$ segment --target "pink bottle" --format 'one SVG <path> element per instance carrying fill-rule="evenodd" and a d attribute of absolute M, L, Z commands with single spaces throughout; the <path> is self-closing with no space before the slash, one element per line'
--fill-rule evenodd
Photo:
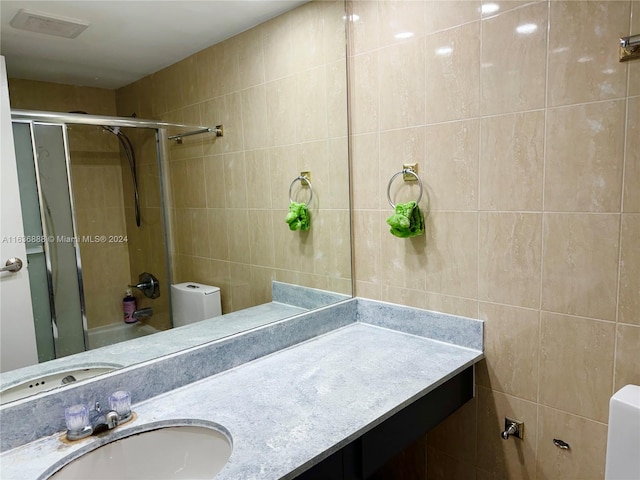
<path fill-rule="evenodd" d="M 136 302 L 136 298 L 132 294 L 131 289 L 127 289 L 125 296 L 123 299 L 124 323 L 133 323 L 137 322 L 137 318 L 134 318 L 133 315 L 137 308 Z"/>

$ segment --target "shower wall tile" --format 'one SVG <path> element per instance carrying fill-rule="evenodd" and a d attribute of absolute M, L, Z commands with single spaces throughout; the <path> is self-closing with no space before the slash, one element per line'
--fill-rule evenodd
<path fill-rule="evenodd" d="M 628 1 L 592 2 L 561 1 L 550 2 L 549 65 L 549 106 L 555 106 L 611 99 L 624 97 L 626 93 L 627 77 L 627 64 L 618 62 L 618 48 L 612 48 L 606 39 L 617 38 L 621 35 L 619 28 L 630 20 L 630 5 Z M 571 78 L 572 82 L 563 82 L 564 78 Z"/>
<path fill-rule="evenodd" d="M 544 166 L 544 135 L 545 115 L 544 111 L 528 112 L 483 118 L 481 122 L 481 149 L 479 169 L 480 187 L 478 203 L 480 210 L 495 210 L 538 211 L 542 209 L 543 178 Z"/>
<path fill-rule="evenodd" d="M 538 425 L 538 441 L 537 478 L 547 480 L 559 480 L 571 478 L 604 478 L 604 472 L 607 432 L 607 428 L 605 424 L 597 422 L 554 409 L 541 406 L 539 410 Z M 554 445 L 553 439 L 561 439 L 570 445 L 570 450 L 562 450 Z"/>
<path fill-rule="evenodd" d="M 293 200 L 300 203 L 308 203 L 312 210 L 317 206 L 324 208 L 336 208 L 341 204 L 333 205 L 329 194 L 332 181 L 339 177 L 334 176 L 329 158 L 329 142 L 325 140 L 297 144 L 296 148 L 297 162 L 297 170 L 291 169 L 289 187 L 293 180 L 299 176 L 302 171 L 311 171 L 311 187 L 302 185 L 300 181 L 294 182 L 291 191 Z M 276 192 L 273 199 L 274 203 L 280 208 L 287 207 L 289 203 L 288 192 L 283 189 Z M 316 201 L 311 196 L 311 188 Z M 339 203 L 343 199 L 337 199 Z M 343 161 L 347 157 L 342 157 Z"/>
<path fill-rule="evenodd" d="M 605 423 L 608 417 L 608 402 L 612 393 L 616 323 L 542 312 L 540 335 L 540 385 L 539 398 L 541 404 Z M 557 368 L 563 366 L 571 368 Z"/>
<path fill-rule="evenodd" d="M 330 172 L 329 177 L 334 180 L 326 179 L 327 186 L 325 190 L 325 198 L 322 205 L 327 208 L 346 209 L 349 205 L 350 184 L 346 180 L 350 178 L 349 146 L 349 138 L 346 136 L 330 138 L 328 144 L 328 155 L 324 170 Z M 334 179 L 342 179 L 338 182 Z"/>
<path fill-rule="evenodd" d="M 268 82 L 266 86 L 267 110 L 267 116 L 269 124 L 275 128 L 268 128 L 269 146 L 280 146 L 294 144 L 296 141 L 296 117 L 290 113 L 296 108 L 296 99 L 289 94 L 296 91 L 296 77 L 292 75 Z"/>
<path fill-rule="evenodd" d="M 634 62 L 629 62 L 629 90 L 628 92 L 629 96 L 636 95 L 640 95 L 640 63 L 636 61 Z M 631 0 L 632 20 L 629 35 L 636 35 L 640 30 L 640 0 Z"/>
<path fill-rule="evenodd" d="M 381 191 L 381 183 L 379 179 L 379 134 L 364 134 L 351 136 L 350 140 L 351 144 L 351 175 L 353 183 L 358 188 L 354 188 L 352 192 L 352 204 L 355 209 L 379 209 L 381 204 Z"/>
<path fill-rule="evenodd" d="M 266 88 L 264 84 L 241 91 L 242 116 L 244 135 L 244 145 L 247 150 L 260 148 L 264 148 L 268 146 L 268 130 L 267 107 Z"/>
<path fill-rule="evenodd" d="M 194 256 L 211 258 L 210 247 L 210 243 L 207 238 L 208 232 L 208 219 L 207 210 L 203 208 L 197 209 L 189 209 L 188 212 L 190 217 L 193 249 Z"/>
<path fill-rule="evenodd" d="M 547 21 L 547 3 L 539 3 L 510 11 L 502 15 L 482 20 L 482 45 L 480 82 L 481 87 L 480 110 L 482 114 L 488 115 L 543 108 L 545 104 Z"/>
<path fill-rule="evenodd" d="M 210 255 L 212 259 L 222 261 L 228 258 L 229 245 L 227 232 L 225 228 L 220 228 L 221 225 L 227 225 L 227 218 L 228 212 L 224 209 L 210 208 L 206 210 L 207 214 L 207 221 L 208 231 L 206 237 L 209 243 Z"/>
<path fill-rule="evenodd" d="M 381 116 L 379 93 L 381 88 L 381 84 L 378 72 L 379 70 L 379 56 L 378 52 L 371 52 L 352 57 L 351 61 L 353 68 L 360 72 L 358 75 L 353 76 L 349 79 L 352 95 L 350 100 L 351 104 L 350 125 L 352 134 L 358 134 L 369 133 L 378 131 Z"/>
<path fill-rule="evenodd" d="M 487 472 L 480 478 L 507 478 L 512 479 L 535 478 L 536 465 L 537 411 L 537 404 L 522 399 L 487 389 L 483 387 L 478 387 L 477 392 L 478 411 L 477 416 L 477 465 L 479 475 L 481 470 Z M 526 435 L 522 441 L 504 441 L 499 434 L 504 428 L 504 417 L 518 419 L 526 424 Z"/>
<path fill-rule="evenodd" d="M 252 209 L 248 211 L 248 220 L 251 227 L 249 230 L 250 264 L 266 267 L 275 267 L 275 258 L 273 232 L 271 209 Z"/>
<path fill-rule="evenodd" d="M 233 208 L 228 209 L 226 229 L 229 243 L 229 253 L 227 258 L 232 262 L 246 264 L 250 264 L 250 249 L 249 226 L 249 211 L 245 209 Z"/>
<path fill-rule="evenodd" d="M 247 186 L 252 186 L 247 195 L 248 208 L 272 208 L 272 198 L 269 177 L 270 170 L 269 157 L 269 153 L 267 149 L 255 150 L 246 152 L 245 156 L 246 180 Z"/>
<path fill-rule="evenodd" d="M 640 96 L 628 98 L 627 113 L 627 130 L 625 156 L 623 195 L 623 212 L 634 213 L 640 213 L 640 179 Z M 638 9 L 638 15 L 640 18 L 640 6 Z M 640 75 L 637 83 L 640 83 Z"/>
<path fill-rule="evenodd" d="M 386 236 L 388 228 L 378 211 L 356 210 L 353 214 L 354 236 L 354 256 L 355 268 L 358 273 L 359 280 L 363 282 L 377 283 L 381 283 L 383 278 L 382 273 L 382 268 L 383 262 L 386 266 L 386 258 L 383 259 L 380 247 L 381 243 L 381 231 Z"/>
<path fill-rule="evenodd" d="M 455 210 L 462 211 L 477 210 L 478 204 L 478 176 L 479 154 L 480 122 L 475 119 L 427 126 L 426 131 L 426 150 L 424 165 L 424 182 L 430 210 Z M 389 151 L 394 147 L 390 144 Z"/>
<path fill-rule="evenodd" d="M 378 62 L 379 76 L 379 108 L 380 116 L 379 120 L 380 130 L 387 130 L 413 126 L 424 125 L 425 121 L 425 81 L 425 44 L 424 39 L 417 39 L 394 45 L 379 50 Z"/>
<path fill-rule="evenodd" d="M 347 5 L 347 10 L 349 18 L 349 45 L 351 54 L 356 55 L 379 48 L 379 24 L 378 1 L 350 1 Z"/>
<path fill-rule="evenodd" d="M 542 251 L 542 215 L 531 213 L 490 213 L 480 212 L 479 217 L 479 299 L 492 302 L 531 308 L 540 308 L 540 280 Z"/>
<path fill-rule="evenodd" d="M 232 40 L 237 44 L 238 71 L 239 85 L 240 89 L 250 88 L 265 83 L 266 77 L 263 41 L 264 32 L 262 26 L 258 26 L 242 33 Z"/>
<path fill-rule="evenodd" d="M 349 119 L 345 113 L 348 107 L 347 102 L 347 77 L 345 67 L 345 59 L 342 58 L 325 66 L 326 84 L 326 94 L 328 130 L 328 138 L 339 138 L 347 136 Z"/>
<path fill-rule="evenodd" d="M 324 6 L 315 2 L 310 2 L 292 11 L 289 17 L 292 38 L 295 39 L 292 43 L 293 72 L 300 72 L 319 67 L 325 64 L 324 51 L 324 26 L 323 12 Z"/>
<path fill-rule="evenodd" d="M 231 282 L 230 289 L 233 308 L 235 310 L 245 309 L 254 305 L 251 296 L 251 269 L 250 265 L 231 262 L 230 264 Z"/>
<path fill-rule="evenodd" d="M 425 31 L 425 2 L 414 2 L 386 0 L 378 1 L 378 13 L 379 25 L 378 30 L 379 46 L 382 47 L 405 42 L 407 38 L 419 38 L 423 36 Z"/>
<path fill-rule="evenodd" d="M 303 71 L 295 76 L 296 84 L 296 91 L 294 113 L 296 120 L 295 124 L 296 142 L 300 143 L 324 139 L 328 138 L 327 97 L 327 88 L 324 65 L 313 69 Z M 313 95 L 308 94 L 313 91 Z"/>
<path fill-rule="evenodd" d="M 455 0 L 443 2 L 439 0 L 427 0 L 425 3 L 425 32 L 429 34 L 454 27 L 458 27 L 464 24 L 480 20 L 481 4 L 480 0 L 467 0 L 459 1 Z"/>
<path fill-rule="evenodd" d="M 427 124 L 479 116 L 480 76 L 480 21 L 427 36 L 426 41 L 426 118 Z"/>
<path fill-rule="evenodd" d="M 640 249 L 638 245 L 638 239 L 640 239 L 640 215 L 636 214 L 622 214 L 620 266 L 618 307 L 618 315 L 617 319 L 619 322 L 640 325 L 640 275 Z"/>
<path fill-rule="evenodd" d="M 426 255 L 427 241 L 424 235 L 407 239 L 397 238 L 390 233 L 388 225 L 384 221 L 392 212 L 388 212 L 381 217 L 381 237 L 380 248 L 382 253 L 380 278 L 383 286 L 391 286 L 426 291 L 426 283 L 425 272 L 428 260 Z M 438 279 L 442 283 L 446 283 L 448 277 L 443 275 Z"/>
<path fill-rule="evenodd" d="M 157 164 L 142 164 L 138 169 L 139 194 L 141 205 L 148 208 L 161 208 L 161 196 L 160 187 L 158 179 L 160 175 Z M 109 188 L 113 188 L 113 192 L 118 192 L 117 191 L 116 187 L 106 187 Z M 120 175 L 124 183 L 125 181 L 121 170 Z M 125 198 L 132 199 L 132 195 L 123 197 Z M 123 196 L 121 192 L 119 196 Z M 132 203 L 131 199 L 128 203 Z M 119 195 L 115 193 L 113 195 Z"/>
<path fill-rule="evenodd" d="M 401 175 L 395 178 L 389 190 L 389 182 L 393 175 L 401 171 L 404 163 L 418 163 L 418 171 L 425 167 L 423 160 L 425 153 L 425 127 L 416 127 L 389 131 L 380 133 L 379 139 L 380 143 L 380 168 L 379 191 L 384 194 L 388 191 L 394 204 L 411 201 L 417 201 L 420 191 L 420 187 L 416 181 L 404 181 Z M 390 208 L 387 198 L 383 198 L 383 208 Z M 423 193 L 422 205 L 426 204 L 427 196 Z"/>
<path fill-rule="evenodd" d="M 542 309 L 556 312 L 614 321 L 616 314 L 616 290 L 618 271 L 618 259 L 620 220 L 619 215 L 611 214 L 545 214 L 543 229 Z"/>
<path fill-rule="evenodd" d="M 383 301 L 393 303 L 419 308 L 426 308 L 426 300 L 424 291 L 398 287 L 387 285 L 383 285 L 380 299 Z"/>
<path fill-rule="evenodd" d="M 224 185 L 226 196 L 225 202 L 227 207 L 232 209 L 247 208 L 248 204 L 248 196 L 245 153 L 232 153 L 223 155 L 222 160 L 224 171 Z M 219 185 L 219 178 L 216 183 Z"/>
<path fill-rule="evenodd" d="M 281 15 L 270 20 L 263 25 L 263 44 L 265 60 L 265 78 L 267 82 L 272 81 L 290 75 L 294 72 L 294 65 L 293 50 L 294 41 L 290 17 L 286 15 Z"/>
<path fill-rule="evenodd" d="M 439 294 L 430 292 L 426 292 L 426 307 L 427 309 L 450 314 L 474 318 L 478 318 L 478 301 L 474 299 L 469 299 L 461 297 Z"/>
<path fill-rule="evenodd" d="M 638 346 L 640 343 L 640 326 L 618 324 L 617 329 L 617 336 L 615 362 L 615 372 L 614 393 L 624 386 L 629 384 L 640 385 L 640 365 L 637 360 Z"/>
<path fill-rule="evenodd" d="M 490 303 L 481 302 L 479 308 L 479 318 L 485 321 L 485 353 L 486 359 L 479 364 L 476 371 L 478 385 L 534 402 L 537 401 L 538 392 L 537 383 L 530 380 L 538 377 L 539 349 L 539 333 L 540 314 L 538 310 L 511 307 Z"/>
<path fill-rule="evenodd" d="M 545 174 L 545 211 L 615 212 L 620 212 L 624 147 L 625 101 L 613 101 L 566 107 L 549 110 L 547 124 L 547 154 Z"/>
<path fill-rule="evenodd" d="M 200 89 L 198 83 L 197 60 L 195 56 L 190 56 L 176 64 L 176 68 L 179 72 L 179 86 L 181 97 L 180 107 L 187 105 L 194 105 L 198 100 L 198 93 Z"/>
<path fill-rule="evenodd" d="M 101 88 L 76 86 L 49 82 L 45 82 L 23 79 L 9 78 L 9 93 L 12 108 L 63 112 L 76 111 L 85 111 L 92 114 L 101 115 L 115 115 L 116 103 L 115 91 Z"/>
<path fill-rule="evenodd" d="M 242 122 L 242 99 L 239 92 L 235 92 L 199 103 L 200 118 L 203 125 L 224 125 L 224 137 L 220 139 L 210 136 L 203 143 L 204 156 L 215 154 L 236 152 L 244 150 L 244 130 Z"/>
<path fill-rule="evenodd" d="M 482 0 L 481 15 L 484 18 L 492 17 L 511 10 L 535 3 L 540 3 L 541 0 Z"/>
<path fill-rule="evenodd" d="M 235 44 L 231 42 L 227 43 L 223 42 L 207 49 L 203 50 L 196 55 L 198 80 L 202 92 L 206 92 L 205 98 L 200 97 L 200 101 L 231 93 L 240 80 L 239 64 L 238 59 L 238 52 Z"/>
<path fill-rule="evenodd" d="M 282 208 L 288 207 L 288 192 L 292 182 L 300 173 L 299 168 L 298 148 L 296 144 L 288 146 L 274 148 L 269 150 L 270 174 L 269 179 L 271 184 L 272 200 L 274 206 L 279 206 Z M 284 204 L 280 203 L 284 200 Z"/>
<path fill-rule="evenodd" d="M 387 256 L 387 263 L 398 269 L 396 282 L 402 282 L 402 263 L 413 275 L 421 277 L 426 274 L 426 291 L 436 293 L 467 298 L 478 298 L 478 214 L 471 212 L 431 212 L 425 220 L 426 236 L 415 237 L 408 247 L 402 240 L 387 234 L 383 236 L 382 246 Z M 388 242 L 395 242 L 395 251 L 387 247 Z M 416 288 L 419 284 L 401 285 Z M 404 263 L 399 262 L 404 255 Z"/>
<path fill-rule="evenodd" d="M 219 179 L 224 179 L 225 170 L 224 165 L 223 155 L 204 156 L 204 176 L 206 184 L 206 202 L 207 208 L 225 208 L 226 204 L 226 193 Z M 173 198 L 179 198 L 179 186 L 172 178 L 171 190 L 178 190 Z"/>

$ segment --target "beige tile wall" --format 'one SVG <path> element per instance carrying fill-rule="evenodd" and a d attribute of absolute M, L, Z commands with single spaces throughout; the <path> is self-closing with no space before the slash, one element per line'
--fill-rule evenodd
<path fill-rule="evenodd" d="M 114 136 L 98 127 L 74 125 L 68 128 L 71 157 L 71 174 L 79 235 L 102 235 L 113 236 L 126 235 L 125 214 L 121 165 L 118 142 Z M 122 322 L 122 299 L 130 279 L 129 264 L 129 250 L 126 243 L 84 243 L 80 244 L 83 273 L 83 280 L 88 328 Z M 11 108 L 64 112 L 81 111 L 101 115 L 116 115 L 115 91 L 110 90 L 17 79 L 10 79 L 9 83 Z"/>
<path fill-rule="evenodd" d="M 146 129 L 126 129 L 125 132 L 130 139 L 134 148 L 138 186 L 140 213 L 140 227 L 136 223 L 133 183 L 129 165 L 124 153 L 122 153 L 122 173 L 121 182 L 123 187 L 124 211 L 128 241 L 129 273 L 132 282 L 137 282 L 140 274 L 146 272 L 153 274 L 160 283 L 160 298 L 150 299 L 134 289 L 138 308 L 153 307 L 153 316 L 144 322 L 160 331 L 171 328 L 169 297 L 170 297 L 169 280 L 166 262 L 165 237 L 161 207 L 160 174 L 158 167 L 155 131 Z M 131 111 L 123 115 L 131 115 Z"/>
<path fill-rule="evenodd" d="M 194 281 L 221 287 L 224 313 L 271 301 L 271 283 L 273 279 L 351 294 L 346 103 L 346 67 L 344 41 L 344 11 L 342 2 L 311 2 L 188 58 L 117 91 L 118 113 L 127 115 L 134 111 L 140 116 L 196 125 L 224 125 L 224 137 L 215 140 L 211 135 L 186 137 L 181 145 L 171 143 L 168 174 L 172 197 L 174 282 Z M 312 226 L 309 232 L 291 232 L 284 220 L 288 211 L 290 183 L 304 170 L 312 171 L 313 201 L 311 205 Z M 294 199 L 300 201 L 308 199 L 308 191 L 296 184 L 293 190 Z"/>
<path fill-rule="evenodd" d="M 362 296 L 480 318 L 486 320 L 486 359 L 477 368 L 477 397 L 428 435 L 426 468 L 424 462 L 410 478 L 449 479 L 603 479 L 609 397 L 625 383 L 639 384 L 640 318 L 640 133 L 640 62 L 622 64 L 617 61 L 617 37 L 639 32 L 640 5 L 639 1 L 354 1 L 349 3 L 350 13 L 359 17 L 350 24 L 352 158 L 356 294 Z M 406 163 L 418 162 L 428 196 L 420 203 L 427 215 L 427 235 L 409 240 L 392 237 L 384 220 L 392 213 L 385 198 L 388 179 Z M 499 436 L 506 415 L 526 422 L 525 439 L 504 441 Z M 404 185 L 395 192 L 397 202 L 417 198 L 416 186 Z M 551 444 L 554 437 L 570 443 L 571 451 L 563 451 Z M 395 33 L 412 32 L 414 36 L 397 40 Z"/>

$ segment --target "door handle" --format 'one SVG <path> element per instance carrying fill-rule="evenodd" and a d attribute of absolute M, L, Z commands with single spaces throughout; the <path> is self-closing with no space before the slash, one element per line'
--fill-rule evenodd
<path fill-rule="evenodd" d="M 5 266 L 0 268 L 0 272 L 6 272 L 4 271 L 13 272 L 17 272 L 22 269 L 23 265 L 23 263 L 21 259 L 16 257 L 12 257 L 6 261 Z"/>

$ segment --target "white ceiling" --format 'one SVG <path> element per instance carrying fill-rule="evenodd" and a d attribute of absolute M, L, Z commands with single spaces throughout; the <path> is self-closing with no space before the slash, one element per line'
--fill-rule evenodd
<path fill-rule="evenodd" d="M 9 77 L 113 89 L 129 84 L 209 46 L 233 36 L 308 1 L 304 0 L 178 0 L 168 1 L 132 0 L 36 1 L 24 0 L 14 1 L 0 0 L 0 53 L 5 56 Z M 20 9 L 29 10 L 86 21 L 91 25 L 75 39 L 70 39 L 16 29 L 8 23 Z"/>

